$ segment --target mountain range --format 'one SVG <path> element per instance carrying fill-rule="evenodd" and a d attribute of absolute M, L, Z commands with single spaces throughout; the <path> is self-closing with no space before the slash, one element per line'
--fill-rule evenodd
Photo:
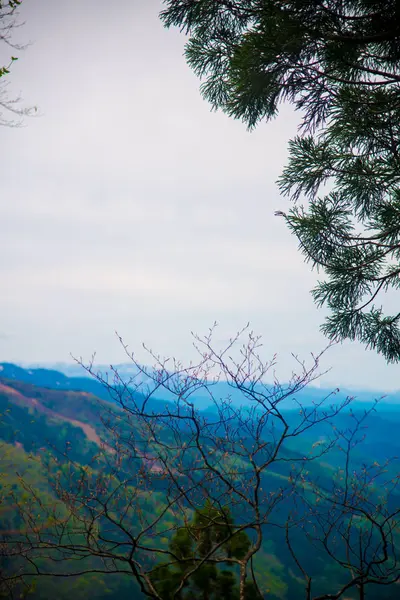
<path fill-rule="evenodd" d="M 48 363 L 44 366 L 33 363 L 23 367 L 8 363 L 0 363 L 0 375 L 7 376 L 43 385 L 56 386 L 62 389 L 83 389 L 93 392 L 102 398 L 109 399 L 109 395 L 104 390 L 103 386 L 89 376 L 86 370 L 79 363 Z M 341 387 L 336 394 L 336 402 L 342 401 L 347 397 L 353 398 L 359 409 L 369 408 L 377 399 L 382 410 L 396 411 L 400 409 L 400 390 L 386 392 L 378 389 L 348 389 Z M 213 395 L 219 400 L 228 398 L 237 406 L 249 404 L 248 397 L 224 380 L 212 384 Z M 301 403 L 307 406 L 330 395 L 334 388 L 313 386 L 309 385 L 295 396 Z M 133 379 L 141 384 L 145 384 L 149 380 L 131 363 L 122 363 L 117 365 L 113 365 L 113 369 L 118 373 L 122 381 L 127 382 Z M 191 399 L 200 410 L 212 408 L 209 393 L 203 389 L 198 389 Z M 93 371 L 100 374 L 104 377 L 108 373 L 112 373 L 110 365 L 93 365 Z M 163 388 L 162 395 L 162 401 L 173 400 L 173 395 Z M 290 409 L 293 401 L 290 399 L 282 404 L 285 408 Z M 144 367 L 150 372 L 150 367 Z"/>
<path fill-rule="evenodd" d="M 108 391 L 100 382 L 87 377 L 76 367 L 65 372 L 44 368 L 25 368 L 9 363 L 0 363 L 0 473 L 7 473 L 7 482 L 0 477 L 0 493 L 9 485 L 18 493 L 23 493 L 20 481 L 21 474 L 52 502 L 58 502 L 46 473 L 48 455 L 61 456 L 67 446 L 69 459 L 82 467 L 90 464 L 101 448 L 111 443 L 102 417 L 117 418 L 118 409 Z M 127 576 L 104 575 L 99 573 L 63 580 L 49 577 L 37 579 L 36 588 L 28 595 L 34 600 L 53 598 L 82 600 L 90 596 L 99 600 L 137 600 L 142 597 L 135 582 Z M 281 542 L 277 531 L 272 529 L 259 554 L 254 567 L 269 589 L 268 600 L 296 600 L 302 596 L 303 589 L 287 549 Z M 399 453 L 398 433 L 400 425 L 400 408 L 396 393 L 380 404 L 376 413 L 369 418 L 366 431 L 367 436 L 361 448 L 355 452 L 355 464 L 362 465 L 366 460 L 382 462 Z M 331 581 L 333 586 L 337 586 L 343 574 L 331 564 L 312 552 L 304 559 L 310 569 L 314 569 L 321 584 Z M 0 529 L 3 534 L 21 527 L 12 504 L 3 499 L 0 511 Z M 311 468 L 323 486 L 342 458 L 338 452 L 331 455 L 330 464 L 314 462 Z M 284 463 L 279 463 L 266 472 L 263 481 L 264 488 L 273 491 L 281 478 L 287 478 L 289 472 Z M 301 455 L 305 447 L 313 443 L 315 438 L 305 435 L 284 450 L 291 456 Z M 317 388 L 308 388 L 302 392 L 302 402 L 309 404 L 331 392 Z M 148 453 L 142 456 L 142 467 L 159 474 L 160 468 Z M 223 398 L 234 390 L 225 382 L 218 382 L 214 391 L 215 396 Z M 373 394 L 356 401 L 353 410 L 361 412 L 375 399 Z M 337 420 L 337 427 L 346 429 L 352 417 L 346 410 Z M 207 398 L 199 393 L 194 399 L 200 409 L 211 409 Z M 152 400 L 151 408 L 158 409 L 165 406 L 171 398 L 160 397 Z M 319 439 L 326 435 L 327 425 L 323 422 L 311 433 Z M 389 600 L 393 598 L 391 589 L 379 588 L 379 600 Z M 15 564 L 1 561 L 3 571 L 15 568 Z M 288 420 L 296 417 L 288 403 L 286 416 Z M 133 375 L 122 366 L 117 368 L 123 377 Z M 233 399 L 238 404 L 243 396 L 236 395 Z M 348 599 L 355 598 L 350 591 Z M 156 503 L 151 510 L 157 511 Z"/>

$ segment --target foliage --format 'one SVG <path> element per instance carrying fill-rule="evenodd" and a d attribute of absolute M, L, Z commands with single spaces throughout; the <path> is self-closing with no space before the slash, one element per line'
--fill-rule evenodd
<path fill-rule="evenodd" d="M 318 358 L 313 358 L 309 368 L 297 360 L 298 372 L 286 383 L 263 383 L 275 369 L 275 360 L 264 362 L 259 353 L 261 342 L 253 333 L 239 333 L 225 349 L 214 348 L 211 334 L 195 340 L 201 359 L 187 367 L 156 358 L 156 365 L 145 369 L 131 356 L 137 375 L 125 387 L 116 370 L 112 378 L 102 377 L 88 366 L 120 406 L 98 400 L 85 393 L 39 388 L 19 381 L 0 380 L 5 421 L 0 436 L 17 445 L 2 444 L 6 452 L 0 465 L 1 481 L 0 542 L 3 586 L 14 587 L 18 594 L 28 590 L 34 600 L 44 597 L 66 598 L 68 589 L 84 598 L 87 585 L 94 585 L 99 598 L 147 597 L 164 600 L 164 596 L 226 598 L 288 600 L 306 595 L 307 600 L 339 599 L 380 584 L 379 598 L 388 600 L 399 577 L 398 552 L 398 468 L 388 457 L 395 451 L 399 418 L 392 414 L 371 436 L 375 446 L 367 454 L 361 442 L 367 416 L 349 410 L 351 399 L 338 400 L 333 393 L 302 405 L 299 394 L 317 376 Z M 247 401 L 240 407 L 221 397 L 213 382 L 223 379 Z M 36 429 L 38 416 L 43 417 L 43 451 L 34 444 L 29 454 L 20 446 L 40 433 Z M 207 392 L 214 409 L 203 412 L 195 406 L 196 392 Z M 71 444 L 56 443 L 56 434 L 67 426 Z M 151 401 L 164 390 L 174 402 Z M 17 437 L 12 437 L 17 417 L 21 430 Z M 350 563 L 344 559 L 347 549 L 355 558 Z M 357 561 L 357 550 L 361 547 L 364 562 Z M 81 438 L 84 431 L 94 442 Z M 392 446 L 382 445 L 391 436 Z"/>
<path fill-rule="evenodd" d="M 10 56 L 7 64 L 0 66 L 0 125 L 13 126 L 20 126 L 23 116 L 31 116 L 37 111 L 37 107 L 22 107 L 20 96 L 10 97 L 8 93 L 9 76 L 13 65 L 18 59 L 16 55 L 25 47 L 14 41 L 14 30 L 20 26 L 18 10 L 23 0 L 4 0 L 0 2 L 0 42 L 9 48 Z"/>
<path fill-rule="evenodd" d="M 152 579 L 157 590 L 163 600 L 172 600 L 177 591 L 181 600 L 187 600 L 200 597 L 206 600 L 235 600 L 239 598 L 239 589 L 237 577 L 233 571 L 220 568 L 226 564 L 231 567 L 230 558 L 244 558 L 252 543 L 244 531 L 237 531 L 230 537 L 231 531 L 236 531 L 229 509 L 213 507 L 208 500 L 204 508 L 196 511 L 192 523 L 177 530 L 169 542 L 170 562 L 159 564 L 153 572 Z M 251 581 L 245 581 L 245 596 L 246 600 L 257 598 L 258 594 L 257 589 Z M 194 570 L 198 561 L 203 562 L 200 567 Z M 210 555 L 213 546 L 217 549 Z"/>
<path fill-rule="evenodd" d="M 320 306 L 327 305 L 331 313 L 321 330 L 331 339 L 356 339 L 379 352 L 390 362 L 398 362 L 400 355 L 400 311 L 388 314 L 376 302 L 380 293 L 400 288 L 400 166 L 398 152 L 400 105 L 393 90 L 362 90 L 345 88 L 338 93 L 335 112 L 327 126 L 315 140 L 312 136 L 298 137 L 290 143 L 289 163 L 280 180 L 281 189 L 297 201 L 301 193 L 309 198 L 309 207 L 295 206 L 286 217 L 289 226 L 298 238 L 305 257 L 315 267 L 324 269 L 328 279 L 319 283 L 313 291 L 315 302 Z M 319 197 L 319 191 L 326 185 L 333 190 L 329 193 Z"/>
<path fill-rule="evenodd" d="M 202 80 L 201 92 L 214 107 L 244 121 L 252 129 L 260 120 L 274 118 L 282 101 L 290 102 L 301 114 L 300 135 L 291 141 L 289 163 L 280 180 L 280 189 L 294 200 L 305 197 L 309 206 L 296 206 L 286 214 L 279 211 L 297 238 L 307 261 L 324 272 L 326 277 L 313 292 L 317 306 L 326 305 L 331 312 L 321 330 L 332 340 L 356 339 L 380 353 L 390 362 L 400 361 L 400 311 L 389 312 L 378 303 L 378 298 L 389 289 L 398 290 L 400 282 L 400 194 L 398 186 L 399 171 L 400 13 L 398 0 L 329 0 L 325 2 L 262 0 L 165 0 L 166 8 L 160 15 L 166 26 L 179 26 L 189 37 L 185 51 L 188 63 Z M 318 196 L 327 183 L 331 193 Z"/>

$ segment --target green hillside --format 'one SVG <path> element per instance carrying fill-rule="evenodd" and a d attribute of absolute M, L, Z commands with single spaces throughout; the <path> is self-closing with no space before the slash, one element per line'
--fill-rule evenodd
<path fill-rule="evenodd" d="M 35 599 L 56 598 L 87 598 L 89 591 L 92 598 L 133 599 L 143 597 L 132 574 L 125 574 L 129 535 L 137 535 L 144 523 L 157 522 L 143 537 L 143 543 L 166 549 L 180 516 L 166 506 L 168 494 L 166 473 L 144 431 L 134 418 L 122 418 L 123 411 L 88 392 L 39 386 L 14 379 L 0 378 L 1 502 L 0 521 L 4 547 L 16 536 L 21 539 L 32 525 L 25 515 L 34 515 L 35 525 L 41 527 L 46 536 L 51 537 L 51 528 L 67 520 L 69 505 L 59 492 L 71 486 L 71 491 L 79 490 L 79 482 L 84 481 L 87 489 L 96 489 L 100 503 L 112 489 L 117 490 L 109 504 L 114 520 L 123 512 L 128 529 L 126 534 L 110 520 L 96 514 L 100 535 L 97 539 L 98 556 L 82 554 L 79 559 L 79 571 L 85 573 L 75 578 L 77 560 L 60 560 L 71 557 L 69 550 L 60 554 L 48 547 L 35 549 L 27 558 L 34 558 L 42 574 L 36 577 L 24 558 L 12 557 L 3 552 L 1 566 L 3 579 L 20 572 L 33 573 L 25 581 L 34 583 L 29 589 L 17 581 L 14 591 Z M 253 566 L 265 598 L 273 600 L 294 600 L 304 596 L 304 583 L 284 539 L 282 528 L 266 525 L 262 547 L 256 555 Z M 316 594 L 337 589 L 346 582 L 346 572 L 310 544 L 300 529 L 292 532 L 292 543 L 302 549 L 302 563 L 304 568 L 313 574 Z M 313 440 L 305 436 L 304 440 L 282 449 L 283 460 L 272 464 L 262 475 L 262 488 L 266 498 L 287 483 L 291 471 L 290 459 L 297 459 Z M 340 452 L 310 463 L 311 479 L 317 481 L 322 490 L 328 489 L 340 459 Z M 79 545 L 86 535 L 85 524 L 77 513 L 67 521 L 66 533 Z M 285 510 L 294 509 L 289 498 L 277 511 L 274 520 L 284 519 Z M 386 600 L 393 598 L 391 586 L 379 586 L 379 598 Z M 245 458 L 235 460 L 234 468 L 240 473 L 246 470 Z M 232 510 L 237 523 L 245 517 L 242 507 L 238 506 Z M 118 548 L 120 559 L 108 561 L 106 557 L 111 548 Z M 128 457 L 119 454 L 118 443 L 134 449 Z M 375 444 L 386 421 L 386 416 L 373 431 Z M 170 441 L 171 433 L 167 428 L 159 434 L 165 442 Z M 204 453 L 213 453 L 212 446 L 205 440 Z M 2 588 L 3 597 L 12 597 L 7 585 Z M 390 451 L 398 442 L 385 439 Z M 355 590 L 349 590 L 346 597 L 357 599 Z M 190 452 L 185 459 L 190 468 Z M 224 460 L 227 466 L 231 458 L 227 455 Z M 63 577 L 50 576 L 62 571 Z M 371 590 L 367 598 L 375 598 Z M 115 436 L 117 422 L 119 438 Z M 100 539 L 103 531 L 105 541 Z"/>

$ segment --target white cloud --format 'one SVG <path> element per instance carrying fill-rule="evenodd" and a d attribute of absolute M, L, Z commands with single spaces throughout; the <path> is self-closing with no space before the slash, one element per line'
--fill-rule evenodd
<path fill-rule="evenodd" d="M 21 130 L 2 130 L 2 205 L 0 209 L 1 277 L 3 293 L 0 298 L 1 323 L 0 360 L 67 361 L 69 353 L 89 355 L 96 348 L 104 362 L 121 360 L 119 347 L 112 339 L 116 328 L 134 348 L 145 340 L 162 353 L 189 357 L 191 351 L 190 330 L 205 332 L 215 319 L 221 321 L 220 338 L 226 338 L 248 321 L 265 337 L 267 357 L 279 349 L 283 363 L 291 350 L 303 355 L 321 349 L 326 343 L 317 330 L 322 318 L 308 293 L 316 277 L 303 262 L 295 243 L 281 220 L 273 216 L 274 210 L 286 208 L 274 185 L 285 161 L 287 140 L 296 130 L 297 116 L 285 107 L 281 117 L 249 134 L 242 124 L 212 112 L 199 95 L 198 82 L 182 58 L 184 38 L 176 31 L 165 31 L 157 17 L 161 4 L 155 0 L 124 0 L 114 7 L 104 0 L 62 3 L 37 0 L 20 8 L 27 25 L 20 32 L 33 42 L 12 70 L 13 89 L 22 90 L 27 102 L 39 105 L 41 116 L 28 122 Z M 329 376 L 333 381 L 379 386 L 384 374 L 385 385 L 397 386 L 397 371 L 354 344 L 331 350 L 326 360 L 336 368 Z"/>

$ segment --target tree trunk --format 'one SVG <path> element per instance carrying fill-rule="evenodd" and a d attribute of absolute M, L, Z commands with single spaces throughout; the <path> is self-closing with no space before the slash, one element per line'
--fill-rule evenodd
<path fill-rule="evenodd" d="M 363 581 L 362 583 L 358 585 L 359 593 L 359 600 L 365 600 L 365 587 Z"/>
<path fill-rule="evenodd" d="M 239 600 L 245 600 L 245 592 L 246 572 L 246 563 L 240 565 L 240 572 L 239 593 Z"/>

